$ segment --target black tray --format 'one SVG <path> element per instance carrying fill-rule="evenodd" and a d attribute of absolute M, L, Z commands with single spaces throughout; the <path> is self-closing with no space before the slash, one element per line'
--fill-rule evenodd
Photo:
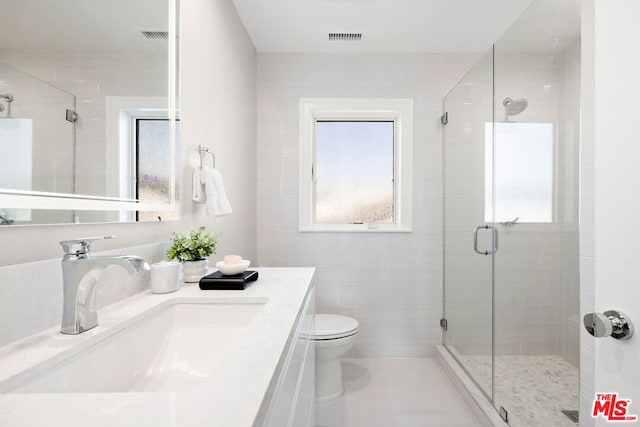
<path fill-rule="evenodd" d="M 217 271 L 200 279 L 199 286 L 201 290 L 244 290 L 250 282 L 256 281 L 258 278 L 258 271 L 246 271 L 243 273 L 235 275 L 223 275 L 221 272 Z"/>

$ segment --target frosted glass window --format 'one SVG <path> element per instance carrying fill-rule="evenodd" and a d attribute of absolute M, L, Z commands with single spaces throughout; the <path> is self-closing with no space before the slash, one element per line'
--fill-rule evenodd
<path fill-rule="evenodd" d="M 485 220 L 499 222 L 511 221 L 518 217 L 518 222 L 539 223 L 550 223 L 553 219 L 554 128 L 552 123 L 505 123 L 495 123 L 495 148 L 492 143 L 492 123 L 486 123 L 485 128 Z M 492 201 L 495 201 L 495 219 L 492 214 Z M 493 189 L 494 193 L 492 199 L 492 179 L 495 180 Z"/>
<path fill-rule="evenodd" d="M 168 119 L 136 119 L 136 198 L 142 203 L 169 203 L 171 199 L 171 176 L 170 172 L 173 168 L 171 161 L 171 145 L 170 134 L 171 124 Z M 176 211 L 160 213 L 156 212 L 137 212 L 137 220 L 150 221 L 159 219 L 164 220 L 172 220 L 177 219 L 177 209 Z M 176 147 L 180 136 L 180 121 L 175 121 Z"/>
<path fill-rule="evenodd" d="M 394 223 L 394 121 L 315 121 L 315 156 L 314 171 L 315 193 L 315 222 L 319 224 L 343 224 Z"/>
<path fill-rule="evenodd" d="M 299 183 L 299 232 L 412 232 L 413 133 L 413 98 L 301 98 L 300 103 Z"/>

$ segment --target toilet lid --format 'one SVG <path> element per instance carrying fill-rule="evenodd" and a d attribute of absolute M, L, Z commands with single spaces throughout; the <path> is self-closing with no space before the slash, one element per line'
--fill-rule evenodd
<path fill-rule="evenodd" d="M 331 314 L 315 314 L 315 331 L 314 335 L 315 339 L 321 339 L 323 340 L 340 338 L 353 335 L 358 331 L 359 325 L 358 321 L 352 318 L 346 316 Z"/>

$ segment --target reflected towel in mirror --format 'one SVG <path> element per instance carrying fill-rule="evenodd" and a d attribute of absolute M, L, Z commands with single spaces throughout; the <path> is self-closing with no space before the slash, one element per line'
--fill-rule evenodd
<path fill-rule="evenodd" d="M 194 169 L 193 180 L 193 187 L 192 198 L 195 202 L 202 203 L 206 203 L 207 216 L 222 216 L 232 213 L 232 209 L 228 200 L 220 172 L 216 169 L 208 167 Z"/>

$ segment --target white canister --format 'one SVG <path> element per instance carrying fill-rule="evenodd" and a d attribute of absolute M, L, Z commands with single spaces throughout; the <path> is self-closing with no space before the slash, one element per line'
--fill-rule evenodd
<path fill-rule="evenodd" d="M 179 285 L 181 264 L 178 262 L 172 262 L 162 261 L 162 262 L 151 264 L 150 284 L 151 292 L 156 294 L 160 294 L 174 292 L 178 290 Z"/>

